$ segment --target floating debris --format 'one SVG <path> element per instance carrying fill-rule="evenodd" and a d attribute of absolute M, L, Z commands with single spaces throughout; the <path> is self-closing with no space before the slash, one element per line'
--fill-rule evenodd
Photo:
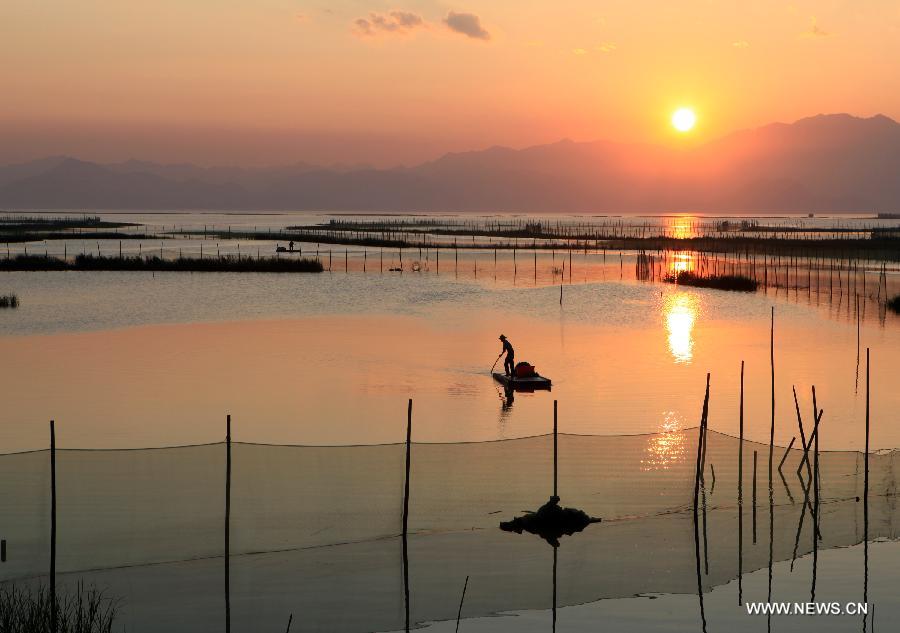
<path fill-rule="evenodd" d="M 602 522 L 600 518 L 593 518 L 580 509 L 559 507 L 559 496 L 552 496 L 537 512 L 529 512 L 510 521 L 500 523 L 500 528 L 505 531 L 520 533 L 524 531 L 538 535 L 554 547 L 559 547 L 559 538 L 565 535 L 572 535 L 585 529 L 589 524 Z"/>

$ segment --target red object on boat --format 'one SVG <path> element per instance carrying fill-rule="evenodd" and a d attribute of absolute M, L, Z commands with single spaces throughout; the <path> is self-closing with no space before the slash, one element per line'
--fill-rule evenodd
<path fill-rule="evenodd" d="M 521 362 L 516 365 L 514 370 L 516 378 L 524 378 L 536 376 L 537 374 L 534 366 L 526 362 Z"/>

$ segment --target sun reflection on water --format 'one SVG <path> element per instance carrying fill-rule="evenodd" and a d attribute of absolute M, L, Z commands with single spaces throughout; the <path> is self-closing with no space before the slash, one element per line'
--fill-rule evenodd
<path fill-rule="evenodd" d="M 692 216 L 678 216 L 671 219 L 670 229 L 671 237 L 678 239 L 687 239 L 697 237 L 698 233 L 695 229 L 695 223 L 696 219 Z"/>
<path fill-rule="evenodd" d="M 669 266 L 669 273 L 676 273 L 689 271 L 693 271 L 695 267 L 694 262 L 694 256 L 690 253 L 675 253 Z"/>
<path fill-rule="evenodd" d="M 663 310 L 668 338 L 668 345 L 671 353 L 676 363 L 691 363 L 693 356 L 693 330 L 698 311 L 698 302 L 696 296 L 691 293 L 670 293 L 666 298 L 663 306 Z"/>
<path fill-rule="evenodd" d="M 677 413 L 672 411 L 665 411 L 663 415 L 663 419 L 657 434 L 651 436 L 646 447 L 646 453 L 645 458 L 641 460 L 641 467 L 643 471 L 658 470 L 667 470 L 674 464 L 682 460 L 685 453 L 685 438 L 682 428 L 681 420 Z"/>

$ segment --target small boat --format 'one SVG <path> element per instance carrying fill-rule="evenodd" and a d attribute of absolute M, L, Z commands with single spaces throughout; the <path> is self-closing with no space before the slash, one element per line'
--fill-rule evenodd
<path fill-rule="evenodd" d="M 537 375 L 526 377 L 514 377 L 508 376 L 504 373 L 494 372 L 493 376 L 496 381 L 507 387 L 520 391 L 550 390 L 552 384 L 550 379 L 542 376 Z"/>

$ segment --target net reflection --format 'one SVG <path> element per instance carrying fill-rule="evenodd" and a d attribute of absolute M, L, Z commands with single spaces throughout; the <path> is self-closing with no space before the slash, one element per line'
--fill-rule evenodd
<path fill-rule="evenodd" d="M 666 297 L 663 308 L 670 352 L 676 363 L 691 363 L 693 356 L 693 329 L 698 312 L 698 300 L 695 295 L 686 293 L 673 293 Z"/>

